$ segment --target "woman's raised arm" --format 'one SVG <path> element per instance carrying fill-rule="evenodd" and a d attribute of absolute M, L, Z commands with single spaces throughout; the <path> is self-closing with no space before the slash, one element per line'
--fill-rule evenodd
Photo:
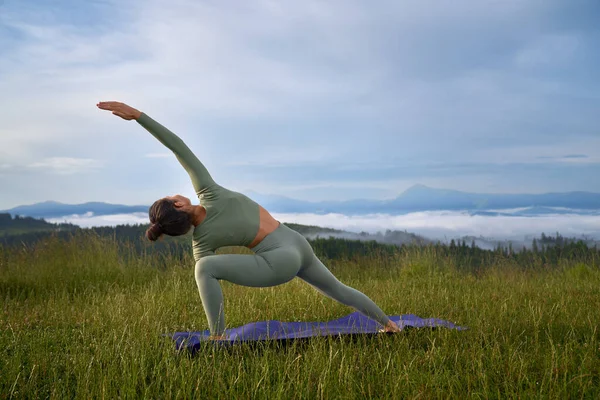
<path fill-rule="evenodd" d="M 96 105 L 101 109 L 112 111 L 112 113 L 126 120 L 130 120 L 134 119 L 143 127 L 147 130 L 164 145 L 173 152 L 183 167 L 188 173 L 198 196 L 203 193 L 210 187 L 216 185 L 209 172 L 205 167 L 188 147 L 180 138 L 168 129 L 144 113 L 125 104 L 117 102 L 101 102 Z"/>

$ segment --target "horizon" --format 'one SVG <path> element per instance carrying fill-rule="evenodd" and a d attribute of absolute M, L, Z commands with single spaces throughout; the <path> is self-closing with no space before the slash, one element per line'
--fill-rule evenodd
<path fill-rule="evenodd" d="M 374 199 L 372 198 L 351 198 L 339 200 L 332 200 L 332 202 L 340 202 L 362 200 L 393 200 L 402 196 L 405 192 L 415 188 L 423 187 L 424 188 L 433 190 L 450 191 L 454 191 L 471 194 L 492 195 L 533 195 L 556 194 L 583 193 L 600 194 L 600 191 L 596 192 L 583 190 L 564 192 L 549 192 L 533 193 L 529 192 L 519 193 L 499 193 L 469 192 L 446 188 L 436 188 L 416 183 L 394 197 Z M 135 206 L 147 206 L 147 204 L 133 203 L 135 204 L 129 204 L 122 202 L 111 203 L 98 200 L 91 200 L 78 203 L 71 203 L 53 200 L 44 200 L 39 202 L 24 204 L 18 204 L 9 208 L 1 209 L 0 212 L 7 212 L 15 208 L 23 206 L 31 206 L 40 204 L 51 203 L 66 205 L 82 205 L 90 203 L 102 203 L 112 205 Z M 269 193 L 261 193 L 251 190 L 242 192 L 247 195 L 249 193 L 262 196 L 271 197 L 283 197 L 290 200 L 300 200 L 296 198 Z M 319 203 L 327 200 L 312 201 L 310 200 L 302 200 L 311 203 Z M 198 198 L 194 195 L 190 198 L 193 202 Z M 600 204 L 598 208 L 600 209 Z"/>
<path fill-rule="evenodd" d="M 365 232 L 372 234 L 389 230 L 413 233 L 429 239 L 447 241 L 467 236 L 472 236 L 490 240 L 526 242 L 533 237 L 539 237 L 542 233 L 551 234 L 559 232 L 564 236 L 600 240 L 600 207 L 593 209 L 580 209 L 555 206 L 543 206 L 539 208 L 530 206 L 512 207 L 478 208 L 478 213 L 463 209 L 441 209 L 417 210 L 394 213 L 379 211 L 373 211 L 366 213 L 346 213 L 339 211 L 317 212 L 317 209 L 298 212 L 283 211 L 275 206 L 268 210 L 278 220 L 284 223 L 294 223 L 338 229 L 355 233 Z M 97 212 L 91 209 L 65 210 L 64 215 L 55 213 L 34 216 L 53 223 L 68 222 L 84 228 L 148 223 L 148 213 L 137 210 L 120 211 L 101 209 Z M 18 215 L 28 215 L 25 210 Z M 148 205 L 135 205 L 144 208 Z M 37 213 L 43 212 L 38 209 Z"/>
<path fill-rule="evenodd" d="M 0 199 L 0 210 L 51 199 L 68 204 L 94 201 L 140 205 L 177 192 L 194 199 L 195 195 L 188 176 L 172 154 L 134 121 L 126 121 L 94 107 L 98 101 L 119 100 L 147 113 L 182 138 L 222 186 L 241 192 L 253 191 L 313 202 L 393 198 L 416 183 L 474 193 L 512 194 L 584 191 L 600 192 L 600 139 L 598 135 L 600 95 L 600 31 L 597 26 L 600 10 L 598 2 L 485 2 L 462 0 L 435 9 L 420 3 L 383 2 L 373 6 L 358 1 L 251 3 L 236 1 L 217 4 L 187 0 L 90 1 L 60 0 L 52 3 L 6 0 L 0 3 L 0 87 L 3 93 L 0 110 L 0 186 L 10 188 Z"/>

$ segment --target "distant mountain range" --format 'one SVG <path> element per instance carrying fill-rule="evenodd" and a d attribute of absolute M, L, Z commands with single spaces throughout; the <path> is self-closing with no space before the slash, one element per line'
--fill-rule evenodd
<path fill-rule="evenodd" d="M 464 210 L 475 213 L 493 210 L 501 210 L 522 208 L 542 212 L 549 212 L 548 208 L 562 208 L 588 210 L 600 210 L 600 193 L 584 192 L 549 193 L 543 194 L 485 194 L 471 193 L 452 190 L 431 188 L 423 185 L 414 185 L 397 197 L 389 200 L 359 200 L 311 202 L 297 200 L 279 196 L 262 195 L 255 193 L 246 193 L 249 197 L 253 198 L 266 208 L 276 212 L 299 213 L 315 213 L 319 214 L 338 213 L 349 215 L 368 214 L 374 213 L 399 214 L 421 211 L 450 210 Z"/>
<path fill-rule="evenodd" d="M 52 201 L 46 201 L 40 203 L 18 206 L 8 210 L 4 210 L 0 212 L 7 213 L 14 215 L 27 216 L 37 218 L 57 218 L 74 214 L 81 215 L 92 212 L 95 215 L 103 215 L 128 214 L 138 212 L 148 213 L 149 206 L 141 206 L 143 205 L 133 206 L 112 204 L 101 202 L 91 202 L 80 204 L 68 204 Z"/>
<path fill-rule="evenodd" d="M 501 210 L 522 208 L 523 210 L 510 211 L 510 215 L 537 215 L 545 213 L 561 213 L 561 209 L 578 209 L 582 213 L 596 213 L 600 208 L 600 193 L 585 192 L 581 191 L 575 192 L 536 194 L 482 194 L 432 188 L 422 185 L 414 185 L 396 198 L 387 200 L 377 200 L 367 199 L 361 200 L 309 202 L 280 196 L 266 195 L 253 192 L 245 193 L 270 211 L 281 213 L 311 213 L 320 214 L 335 213 L 354 215 L 381 213 L 397 215 L 420 211 L 453 210 L 465 210 L 475 215 L 505 215 Z M 29 216 L 37 218 L 56 218 L 76 214 L 92 213 L 96 216 L 102 215 L 125 214 L 140 212 L 147 213 L 150 205 L 136 205 L 132 206 L 95 202 L 74 205 L 50 201 L 40 203 L 20 206 L 7 210 L 0 211 L 14 215 Z"/>

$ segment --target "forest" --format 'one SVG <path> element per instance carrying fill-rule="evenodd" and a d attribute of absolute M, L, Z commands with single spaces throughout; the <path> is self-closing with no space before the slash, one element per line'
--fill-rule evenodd
<path fill-rule="evenodd" d="M 287 226 L 306 236 L 318 256 L 330 260 L 352 260 L 365 257 L 375 257 L 392 262 L 396 257 L 417 247 L 430 250 L 436 254 L 452 258 L 460 270 L 477 272 L 488 266 L 496 264 L 494 260 L 508 258 L 517 264 L 530 268 L 534 266 L 545 268 L 558 265 L 559 259 L 568 259 L 573 261 L 596 259 L 600 253 L 597 246 L 589 246 L 583 241 L 564 237 L 557 232 L 555 237 L 544 233 L 534 240 L 532 249 L 513 249 L 510 243 L 506 246 L 499 246 L 493 250 L 485 250 L 475 246 L 475 242 L 468 243 L 464 240 L 451 240 L 449 244 L 434 242 L 423 243 L 417 240 L 410 244 L 397 245 L 379 242 L 374 240 L 356 240 L 326 236 L 342 233 L 340 230 L 290 223 Z M 145 224 L 123 225 L 87 228 L 81 228 L 72 224 L 55 224 L 28 217 L 19 217 L 11 218 L 10 214 L 0 214 L 0 245 L 10 247 L 17 246 L 31 249 L 48 238 L 69 240 L 81 234 L 88 234 L 110 239 L 124 252 L 131 256 L 159 254 L 173 257 L 182 260 L 191 254 L 191 234 L 175 237 L 164 236 L 154 243 L 145 239 L 145 232 L 149 225 Z M 241 248 L 220 248 L 217 254 L 237 252 L 252 254 L 251 249 Z"/>

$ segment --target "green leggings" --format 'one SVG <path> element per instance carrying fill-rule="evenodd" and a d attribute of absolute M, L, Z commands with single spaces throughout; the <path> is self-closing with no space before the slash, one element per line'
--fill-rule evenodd
<path fill-rule="evenodd" d="M 203 306 L 208 320 L 211 335 L 223 335 L 225 331 L 225 321 L 222 290 L 218 281 L 222 279 L 240 285 L 254 287 L 266 287 L 279 285 L 288 282 L 297 276 L 328 297 L 353 308 L 383 325 L 387 325 L 388 317 L 371 299 L 359 291 L 343 284 L 324 266 L 314 253 L 308 241 L 299 233 L 280 223 L 278 228 L 267 236 L 256 246 L 252 248 L 256 255 L 214 255 L 202 257 L 195 265 L 195 277 Z"/>

